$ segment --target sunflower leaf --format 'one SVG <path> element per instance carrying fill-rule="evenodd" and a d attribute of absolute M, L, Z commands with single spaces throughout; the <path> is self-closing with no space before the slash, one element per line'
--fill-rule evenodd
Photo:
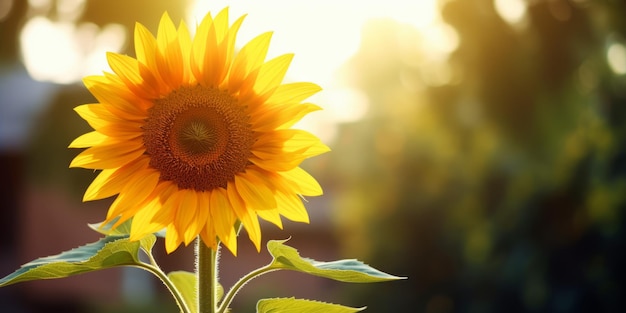
<path fill-rule="evenodd" d="M 197 301 L 196 284 L 197 279 L 195 274 L 190 272 L 184 271 L 175 271 L 167 274 L 168 277 L 182 296 L 183 299 L 189 309 L 191 313 L 198 313 Z"/>
<path fill-rule="evenodd" d="M 286 240 L 270 240 L 267 245 L 269 253 L 273 256 L 273 260 L 269 267 L 272 269 L 283 269 L 292 270 L 344 282 L 359 283 L 369 283 L 405 279 L 405 277 L 399 277 L 382 272 L 363 263 L 354 259 L 348 259 L 329 262 L 322 262 L 311 259 L 301 257 L 295 248 L 285 245 Z"/>
<path fill-rule="evenodd" d="M 104 224 L 103 222 L 101 223 L 87 224 L 91 229 L 97 232 L 107 236 L 122 236 L 129 235 L 131 227 L 132 219 L 128 219 L 113 229 L 112 227 L 117 223 L 119 217 L 117 217 L 108 223 Z"/>
<path fill-rule="evenodd" d="M 363 310 L 366 308 L 355 308 L 334 304 L 303 299 L 287 298 L 273 298 L 271 299 L 262 299 L 257 302 L 257 313 L 314 313 L 318 312 L 329 313 L 349 313 L 358 312 Z"/>
<path fill-rule="evenodd" d="M 62 278 L 83 273 L 120 266 L 141 264 L 139 257 L 140 241 L 129 241 L 128 237 L 120 236 L 106 236 L 98 241 L 63 252 L 57 255 L 39 258 L 23 265 L 20 269 L 8 275 L 0 280 L 0 287 L 22 282 L 33 280 Z"/>
<path fill-rule="evenodd" d="M 152 249 L 157 239 L 155 235 L 150 234 L 146 236 L 139 240 L 141 249 L 148 255 L 152 255 Z"/>
<path fill-rule="evenodd" d="M 181 294 L 189 309 L 191 313 L 198 313 L 197 300 L 197 294 L 196 289 L 197 281 L 197 277 L 195 273 L 184 271 L 174 271 L 167 274 L 168 278 L 169 278 L 176 288 Z M 223 296 L 224 290 L 222 286 L 218 282 L 216 291 L 217 295 L 217 301 L 220 301 Z"/>

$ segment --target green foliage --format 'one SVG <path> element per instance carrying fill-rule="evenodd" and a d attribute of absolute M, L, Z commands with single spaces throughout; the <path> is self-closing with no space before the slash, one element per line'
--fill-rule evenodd
<path fill-rule="evenodd" d="M 129 219 L 117 226 L 117 227 L 113 228 L 118 219 L 117 218 L 106 224 L 101 223 L 91 224 L 87 224 L 91 229 L 97 232 L 107 236 L 125 236 L 130 234 L 132 219 Z"/>
<path fill-rule="evenodd" d="M 419 32 L 408 25 L 385 20 L 375 21 L 365 30 L 361 48 L 346 67 L 352 86 L 367 95 L 369 111 L 363 120 L 341 126 L 328 161 L 328 180 L 340 188 L 334 200 L 335 214 L 344 255 L 356 255 L 384 265 L 387 271 L 420 278 L 379 288 L 363 287 L 353 301 L 367 299 L 371 311 L 391 311 L 389 303 L 415 308 L 416 312 L 434 311 L 451 312 L 508 312 L 513 302 L 518 312 L 554 312 L 620 311 L 623 306 L 624 274 L 622 253 L 626 235 L 626 144 L 626 75 L 609 67 L 611 48 L 626 48 L 625 2 L 616 1 L 525 1 L 523 18 L 512 24 L 501 17 L 492 0 L 440 1 L 442 18 L 458 40 L 454 52 L 433 60 L 431 47 L 424 45 Z"/>
<path fill-rule="evenodd" d="M 195 274 L 190 272 L 182 271 L 175 271 L 167 274 L 168 277 L 180 292 L 191 313 L 198 313 L 197 300 L 197 278 Z"/>
<path fill-rule="evenodd" d="M 370 283 L 406 279 L 382 272 L 356 260 L 341 260 L 329 262 L 322 262 L 307 258 L 302 258 L 295 248 L 285 245 L 286 240 L 269 240 L 266 247 L 273 258 L 271 263 L 247 274 L 241 279 L 228 291 L 223 302 L 220 306 L 220 312 L 224 312 L 224 308 L 228 307 L 234 296 L 248 281 L 266 273 L 278 270 L 290 270 L 344 282 L 359 283 Z M 257 306 L 258 312 L 356 312 L 362 310 L 336 305 L 307 300 L 299 300 L 293 299 L 262 299 Z"/>
<path fill-rule="evenodd" d="M 197 276 L 195 273 L 184 271 L 175 271 L 167 274 L 168 277 L 179 292 L 190 310 L 190 313 L 198 313 L 197 300 Z M 223 297 L 224 289 L 220 284 L 217 284 L 217 288 L 216 292 L 218 301 Z"/>
<path fill-rule="evenodd" d="M 288 298 L 275 298 L 271 299 L 262 299 L 257 304 L 257 313 L 333 313 L 351 313 L 361 311 L 366 308 L 355 308 L 343 306 L 335 304 L 326 303 L 302 299 Z"/>
<path fill-rule="evenodd" d="M 37 259 L 24 265 L 18 270 L 0 280 L 0 287 L 32 280 L 62 278 L 88 272 L 122 266 L 136 266 L 149 271 L 163 281 L 173 294 L 182 310 L 189 313 L 198 313 L 197 274 L 184 271 L 175 271 L 165 275 L 158 267 L 152 255 L 152 249 L 156 241 L 156 236 L 150 235 L 138 241 L 130 241 L 126 235 L 129 231 L 130 221 L 114 229 L 110 227 L 115 223 L 104 225 L 90 225 L 93 229 L 109 235 L 94 243 L 89 244 L 52 256 Z M 291 270 L 345 282 L 362 283 L 379 282 L 403 279 L 377 270 L 357 260 L 341 260 L 329 262 L 323 262 L 301 257 L 295 248 L 285 245 L 283 241 L 272 240 L 268 242 L 267 248 L 273 258 L 271 263 L 244 276 L 228 293 L 220 307 L 222 313 L 226 309 L 240 288 L 248 281 L 265 273 L 277 270 Z M 265 299 L 258 302 L 258 312 L 356 312 L 362 310 L 339 305 L 291 298 L 292 299 Z M 217 284 L 216 289 L 218 303 L 223 298 L 224 291 L 221 285 Z M 140 261 L 140 251 L 144 252 L 150 260 L 150 264 Z"/>
<path fill-rule="evenodd" d="M 33 280 L 62 278 L 83 273 L 120 266 L 126 266 L 139 265 L 141 261 L 139 259 L 139 251 L 142 247 L 151 249 L 155 241 L 154 236 L 148 236 L 140 241 L 130 242 L 127 237 L 115 236 L 107 236 L 94 243 L 89 244 L 52 256 L 40 258 L 23 265 L 20 269 L 0 280 L 0 287 L 22 282 Z"/>
<path fill-rule="evenodd" d="M 367 265 L 357 260 L 351 259 L 341 260 L 329 262 L 322 262 L 311 259 L 301 257 L 295 248 L 285 245 L 286 240 L 279 241 L 275 240 L 270 240 L 267 245 L 268 251 L 274 258 L 269 267 L 271 269 L 287 269 L 344 282 L 357 283 L 367 283 L 388 281 L 402 279 L 406 278 L 395 276 L 382 272 Z"/>

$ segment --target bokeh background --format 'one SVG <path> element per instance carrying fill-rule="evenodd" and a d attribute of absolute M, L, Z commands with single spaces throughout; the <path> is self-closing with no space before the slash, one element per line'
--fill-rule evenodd
<path fill-rule="evenodd" d="M 264 223 L 264 239 L 287 239 L 305 256 L 322 260 L 357 258 L 377 268 L 409 279 L 390 283 L 367 285 L 344 284 L 293 273 L 273 273 L 249 283 L 235 300 L 233 312 L 253 312 L 257 298 L 281 296 L 318 299 L 357 307 L 368 306 L 368 312 L 623 312 L 626 308 L 626 215 L 626 3 L 615 0 L 528 0 L 310 1 L 273 1 L 61 0 L 0 0 L 0 277 L 8 274 L 27 261 L 97 240 L 98 235 L 85 226 L 102 220 L 110 200 L 81 204 L 82 193 L 96 174 L 87 170 L 66 168 L 78 151 L 65 148 L 71 140 L 89 129 L 71 108 L 94 100 L 80 83 L 81 77 L 106 71 L 105 50 L 133 54 L 132 30 L 137 20 L 154 32 L 164 9 L 177 21 L 183 19 L 191 26 L 209 10 L 216 12 L 229 3 L 232 17 L 250 13 L 240 32 L 240 45 L 261 32 L 275 30 L 270 54 L 296 53 L 287 81 L 317 81 L 325 90 L 311 99 L 326 109 L 312 114 L 299 126 L 318 134 L 334 151 L 303 163 L 325 188 L 325 196 L 309 199 L 310 225 L 286 223 L 284 232 Z M 135 269 L 115 269 L 61 280 L 23 283 L 0 289 L 0 312 L 173 312 L 177 311 L 165 288 L 149 275 Z M 258 254 L 242 235 L 239 258 L 223 252 L 221 281 L 227 288 L 242 274 L 269 261 L 265 252 Z M 157 243 L 158 257 L 166 269 L 193 269 L 192 246 L 166 256 L 161 243 Z"/>

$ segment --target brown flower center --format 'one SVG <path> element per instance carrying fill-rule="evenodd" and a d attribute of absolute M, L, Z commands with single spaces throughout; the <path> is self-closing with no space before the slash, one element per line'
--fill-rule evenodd
<path fill-rule="evenodd" d="M 248 163 L 254 138 L 245 109 L 237 100 L 225 92 L 200 86 L 182 87 L 172 92 L 164 98 L 156 100 L 148 115 L 144 128 L 143 141 L 150 159 L 150 165 L 160 171 L 161 180 L 171 181 L 177 184 L 179 188 L 205 191 L 220 187 L 226 187 L 227 182 L 233 179 L 236 174 L 244 171 Z"/>

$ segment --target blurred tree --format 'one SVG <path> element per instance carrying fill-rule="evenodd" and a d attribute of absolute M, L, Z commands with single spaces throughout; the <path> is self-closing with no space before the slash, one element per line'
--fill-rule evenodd
<path fill-rule="evenodd" d="M 407 50 L 407 39 L 423 46 L 421 39 L 405 25 L 380 20 L 365 29 L 361 48 L 347 69 L 355 84 L 370 97 L 371 111 L 361 122 L 344 125 L 331 157 L 339 188 L 337 219 L 347 255 L 364 255 L 373 265 L 393 273 L 409 276 L 409 280 L 384 286 L 365 286 L 354 295 L 356 303 L 366 303 L 372 312 L 619 312 L 626 304 L 623 297 L 626 279 L 623 268 L 625 242 L 624 190 L 626 186 L 624 114 L 626 78 L 607 65 L 607 50 L 611 44 L 623 45 L 626 26 L 621 16 L 626 7 L 621 1 L 573 1 L 557 0 L 528 2 L 524 18 L 515 24 L 502 19 L 491 0 L 471 1 L 442 1 L 442 17 L 456 30 L 460 41 L 457 49 L 437 71 L 450 73 L 448 81 L 432 83 L 429 60 L 418 51 Z"/>

